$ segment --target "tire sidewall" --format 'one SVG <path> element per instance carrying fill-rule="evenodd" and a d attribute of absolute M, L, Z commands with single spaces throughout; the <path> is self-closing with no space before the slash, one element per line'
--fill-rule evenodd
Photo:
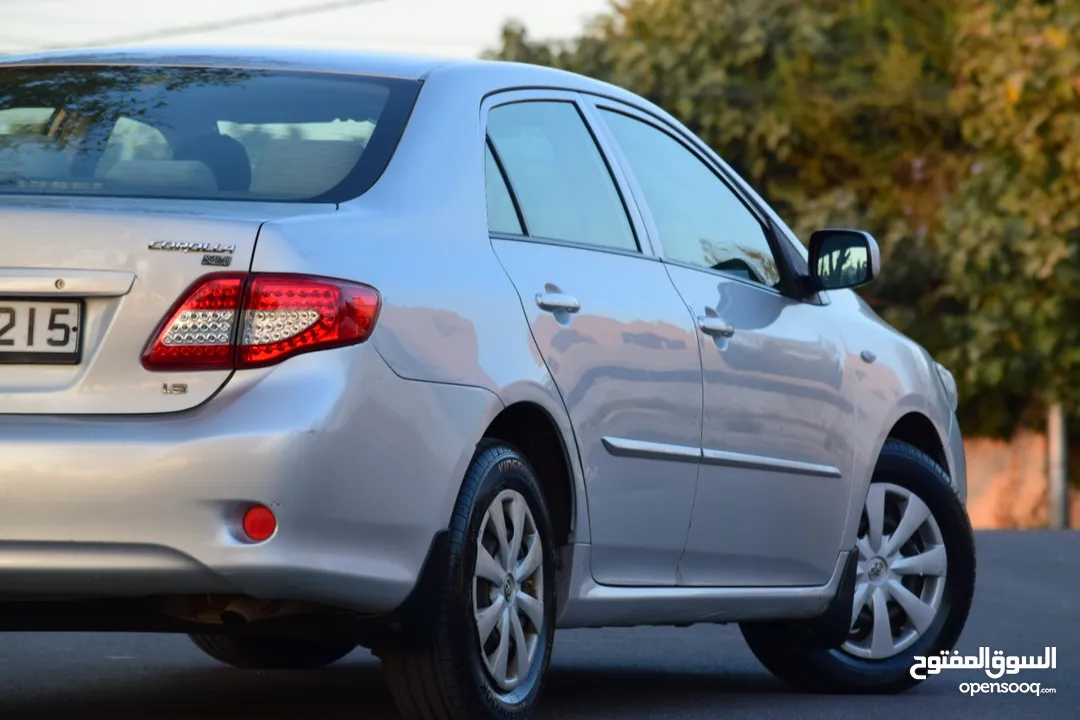
<path fill-rule="evenodd" d="M 494 716 L 514 717 L 529 713 L 538 701 L 550 659 L 554 633 L 555 599 L 555 574 L 553 532 L 544 499 L 531 467 L 513 447 L 501 443 L 480 451 L 475 459 L 470 477 L 475 479 L 472 488 L 464 488 L 452 528 L 451 547 L 455 550 L 452 565 L 455 602 L 446 630 L 453 636 L 453 646 L 463 650 L 464 682 L 468 683 Z M 524 497 L 533 516 L 543 549 L 544 623 L 535 657 L 526 680 L 509 693 L 504 693 L 491 680 L 483 661 L 473 613 L 473 581 L 476 559 L 478 534 L 486 512 L 498 495 L 505 490 L 515 490 Z"/>

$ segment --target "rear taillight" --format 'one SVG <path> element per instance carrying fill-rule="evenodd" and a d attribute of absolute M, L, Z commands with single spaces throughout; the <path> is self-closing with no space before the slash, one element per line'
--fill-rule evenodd
<path fill-rule="evenodd" d="M 273 364 L 300 353 L 362 343 L 372 334 L 380 308 L 380 296 L 375 289 L 361 284 L 304 275 L 223 273 L 204 276 L 191 287 L 167 315 L 151 339 L 143 356 L 143 366 L 149 370 L 212 370 L 252 368 Z"/>

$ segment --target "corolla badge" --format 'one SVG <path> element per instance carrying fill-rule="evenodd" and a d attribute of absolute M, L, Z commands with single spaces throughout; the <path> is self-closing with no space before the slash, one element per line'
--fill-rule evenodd
<path fill-rule="evenodd" d="M 169 251 L 199 253 L 222 254 L 233 254 L 237 247 L 233 244 L 228 244 L 200 242 L 187 242 L 155 241 L 149 245 L 149 250 L 162 251 Z"/>

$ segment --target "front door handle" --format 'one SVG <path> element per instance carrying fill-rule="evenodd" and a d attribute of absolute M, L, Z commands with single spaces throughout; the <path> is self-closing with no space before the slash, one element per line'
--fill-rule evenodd
<path fill-rule="evenodd" d="M 580 304 L 578 300 L 572 296 L 561 292 L 545 292 L 536 294 L 536 303 L 543 310 L 551 312 L 560 311 L 572 314 L 577 313 L 580 309 Z"/>
<path fill-rule="evenodd" d="M 717 317 L 699 316 L 697 320 L 698 326 L 701 331 L 706 334 L 715 337 L 731 338 L 735 332 L 734 327 L 721 319 Z"/>

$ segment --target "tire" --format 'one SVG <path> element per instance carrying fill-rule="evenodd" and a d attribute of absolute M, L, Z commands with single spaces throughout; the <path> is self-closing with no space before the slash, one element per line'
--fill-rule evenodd
<path fill-rule="evenodd" d="M 769 623 L 744 624 L 740 628 L 754 655 L 772 674 L 803 692 L 885 694 L 906 691 L 922 681 L 909 674 L 915 656 L 929 656 L 953 649 L 966 623 L 974 593 L 976 566 L 974 538 L 968 515 L 944 471 L 928 455 L 903 442 L 888 440 L 884 445 L 869 487 L 859 529 L 859 569 L 855 602 L 861 608 L 847 639 L 840 648 L 825 650 L 799 649 L 779 642 Z M 909 509 L 917 513 L 921 508 L 903 497 L 907 493 L 921 501 L 931 518 L 915 526 L 912 538 L 883 564 L 869 558 L 878 556 L 872 543 L 868 507 L 883 497 L 885 538 L 876 549 L 891 551 L 888 538 L 895 534 L 902 513 Z M 885 604 L 892 621 L 875 637 L 873 620 L 878 603 Z M 900 558 L 911 553 L 926 553 L 917 568 L 910 558 L 900 563 Z M 930 613 L 911 603 L 911 595 L 922 601 L 932 609 Z M 902 598 L 914 614 L 906 612 L 896 598 Z M 894 583 L 906 582 L 907 596 Z"/>
<path fill-rule="evenodd" d="M 225 664 L 244 669 L 315 669 L 329 665 L 343 658 L 355 649 L 356 644 L 345 640 L 310 639 L 287 637 L 211 634 L 191 634 L 190 638 L 197 647 L 212 658 Z"/>
<path fill-rule="evenodd" d="M 480 444 L 465 477 L 450 524 L 449 561 L 432 608 L 431 631 L 411 642 L 394 644 L 379 651 L 395 702 L 406 720 L 524 720 L 531 716 L 538 702 L 550 658 L 554 635 L 555 581 L 553 534 L 542 491 L 528 463 L 516 449 L 506 443 L 485 441 Z M 505 513 L 508 539 L 517 535 L 512 518 L 515 509 L 520 510 L 527 507 L 522 536 L 512 562 L 506 562 L 498 544 L 495 521 L 489 518 L 489 507 Z M 494 618 L 482 645 L 477 611 L 487 610 L 486 618 Z M 522 671 L 517 659 L 522 639 L 531 659 L 526 670 Z M 535 571 L 515 575 L 526 580 L 519 586 L 506 569 L 513 566 L 527 570 L 535 564 Z M 514 657 L 503 666 L 491 662 L 501 650 L 505 636 L 507 658 Z M 498 567 L 479 561 L 480 546 Z M 541 606 L 521 600 L 523 594 L 542 601 Z M 499 573 L 508 573 L 502 583 L 494 582 Z M 510 680 L 501 686 L 496 677 Z"/>

